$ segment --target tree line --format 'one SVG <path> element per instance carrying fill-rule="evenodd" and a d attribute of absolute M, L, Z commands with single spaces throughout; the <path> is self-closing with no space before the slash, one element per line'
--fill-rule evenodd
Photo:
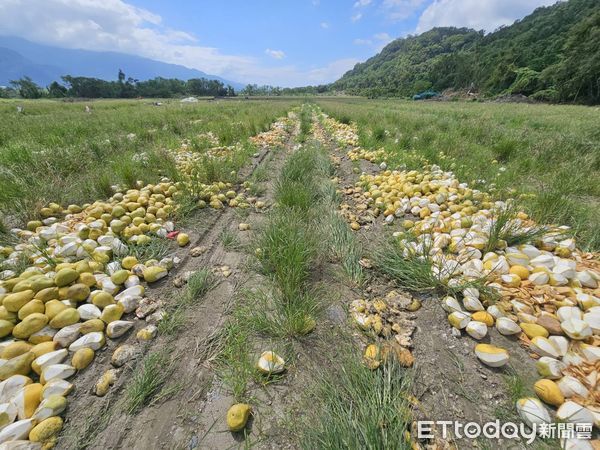
<path fill-rule="evenodd" d="M 249 96 L 286 96 L 309 95 L 317 95 L 331 92 L 331 86 L 326 84 L 315 86 L 309 86 L 289 88 L 285 88 L 268 85 L 264 85 L 260 86 L 256 84 L 249 84 L 239 92 L 240 95 Z"/>
<path fill-rule="evenodd" d="M 193 96 L 236 96 L 234 88 L 218 80 L 211 80 L 203 78 L 190 79 L 186 81 L 158 77 L 150 80 L 140 81 L 131 77 L 127 77 L 123 71 L 119 69 L 117 81 L 109 81 L 88 77 L 76 77 L 69 75 L 61 77 L 62 83 L 55 81 L 46 87 L 42 87 L 38 85 L 28 77 L 24 77 L 11 81 L 9 87 L 0 89 L 0 97 L 8 98 L 13 97 L 19 97 L 27 99 L 77 97 L 81 98 L 136 98 L 140 97 L 161 98 L 179 97 L 188 95 Z"/>

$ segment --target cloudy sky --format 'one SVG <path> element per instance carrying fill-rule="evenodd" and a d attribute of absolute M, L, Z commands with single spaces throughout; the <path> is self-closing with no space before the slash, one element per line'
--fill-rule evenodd
<path fill-rule="evenodd" d="M 527 15 L 537 7 L 553 4 L 554 0 L 167 0 L 0 0 L 0 35 L 18 36 L 32 41 L 61 47 L 118 51 L 183 65 L 236 81 L 287 86 L 327 83 L 336 79 L 355 64 L 373 55 L 392 39 L 429 30 L 436 26 L 465 26 L 490 31 Z"/>

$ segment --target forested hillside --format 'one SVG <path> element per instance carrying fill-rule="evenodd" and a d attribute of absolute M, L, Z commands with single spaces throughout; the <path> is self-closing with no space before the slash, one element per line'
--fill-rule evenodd
<path fill-rule="evenodd" d="M 485 95 L 495 95 L 503 93 L 522 94 L 543 100 L 569 102 L 600 103 L 600 2 L 596 0 L 569 0 L 549 7 L 539 8 L 520 21 L 489 34 L 464 28 L 436 28 L 417 36 L 411 36 L 391 42 L 377 55 L 358 65 L 333 84 L 333 89 L 355 94 L 374 96 L 408 96 L 429 88 L 437 90 L 471 88 Z"/>

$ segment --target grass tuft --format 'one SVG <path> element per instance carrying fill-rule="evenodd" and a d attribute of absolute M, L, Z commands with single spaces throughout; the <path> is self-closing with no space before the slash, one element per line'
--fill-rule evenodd
<path fill-rule="evenodd" d="M 427 248 L 418 253 L 408 252 L 402 249 L 395 238 L 394 238 L 377 246 L 374 256 L 375 265 L 379 271 L 393 279 L 399 286 L 414 292 L 434 292 L 441 295 L 457 295 L 467 288 L 473 287 L 478 289 L 482 297 L 492 302 L 496 301 L 498 297 L 498 292 L 487 286 L 485 277 L 462 282 L 457 285 L 449 285 L 448 280 L 452 275 L 436 269 L 443 266 L 443 260 L 435 266 Z"/>
<path fill-rule="evenodd" d="M 171 362 L 166 353 L 160 353 L 157 352 L 149 354 L 144 358 L 136 372 L 134 374 L 131 381 L 126 390 L 127 406 L 127 413 L 133 414 L 139 411 L 144 405 L 148 404 L 153 397 L 159 393 L 162 387 L 170 377 L 171 373 Z"/>
<path fill-rule="evenodd" d="M 231 251 L 239 249 L 241 246 L 241 242 L 239 236 L 234 232 L 227 228 L 224 228 L 221 233 L 220 236 L 221 243 L 225 249 Z"/>
<path fill-rule="evenodd" d="M 208 269 L 201 269 L 192 274 L 189 278 L 187 284 L 186 301 L 189 303 L 196 301 L 205 295 L 209 291 L 213 289 L 217 284 L 217 280 L 214 274 Z"/>
<path fill-rule="evenodd" d="M 255 248 L 261 249 L 258 258 L 264 274 L 270 277 L 286 302 L 302 295 L 314 264 L 317 251 L 317 243 L 314 235 L 305 225 L 303 215 L 293 210 L 279 210 L 271 213 L 268 221 L 264 228 L 259 232 Z"/>
<path fill-rule="evenodd" d="M 128 245 L 128 254 L 137 258 L 141 263 L 152 259 L 161 260 L 169 254 L 171 250 L 171 242 L 165 238 L 161 238 L 157 236 L 152 236 L 148 244 L 140 245 L 133 243 Z"/>
<path fill-rule="evenodd" d="M 159 334 L 171 336 L 175 335 L 185 323 L 186 319 L 185 309 L 199 301 L 205 294 L 216 286 L 218 282 L 214 274 L 209 269 L 201 269 L 190 276 L 188 280 L 186 289 L 183 294 L 175 293 L 163 318 L 158 325 Z"/>
<path fill-rule="evenodd" d="M 216 366 L 220 378 L 231 392 L 236 401 L 240 402 L 248 399 L 246 397 L 249 383 L 253 379 L 255 372 L 254 364 L 250 356 L 251 346 L 247 327 L 241 322 L 234 318 L 227 323 L 223 329 L 221 338 L 223 342 L 222 349 L 216 359 Z"/>
<path fill-rule="evenodd" d="M 410 394 L 411 379 L 407 372 L 392 360 L 375 371 L 366 368 L 354 351 L 337 354 L 336 363 L 329 368 L 316 374 L 316 386 L 310 395 L 311 403 L 304 411 L 306 417 L 300 430 L 300 446 L 305 449 L 337 449 L 342 448 L 359 449 L 411 449 L 410 442 L 405 439 L 404 433 L 411 421 L 410 405 L 407 399 Z"/>
<path fill-rule="evenodd" d="M 513 206 L 509 206 L 496 212 L 492 219 L 489 240 L 483 253 L 496 250 L 502 242 L 509 247 L 523 244 L 532 243 L 541 238 L 549 231 L 548 227 L 542 226 L 538 226 L 524 227 L 516 218 L 516 208 Z"/>
<path fill-rule="evenodd" d="M 291 301 L 281 298 L 281 294 L 275 291 L 261 290 L 257 292 L 248 293 L 245 304 L 239 308 L 239 320 L 246 320 L 253 332 L 274 338 L 291 338 L 308 334 L 313 330 L 316 324 L 315 319 L 320 312 L 321 306 L 318 300 L 318 293 L 310 289 L 295 297 Z"/>
<path fill-rule="evenodd" d="M 362 256 L 363 250 L 354 233 L 349 229 L 348 225 L 342 217 L 334 210 L 324 213 L 322 224 L 324 229 L 323 232 L 327 235 L 328 239 L 330 254 L 334 259 L 340 262 L 346 276 L 353 282 L 360 286 L 365 280 L 365 276 L 360 260 Z"/>

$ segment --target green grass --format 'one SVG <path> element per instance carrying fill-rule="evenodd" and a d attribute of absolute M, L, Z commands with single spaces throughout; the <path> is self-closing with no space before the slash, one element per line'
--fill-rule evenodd
<path fill-rule="evenodd" d="M 251 346 L 249 332 L 243 321 L 240 321 L 233 318 L 224 326 L 220 339 L 222 340 L 222 348 L 216 359 L 216 366 L 219 377 L 229 389 L 237 402 L 248 400 L 247 395 L 249 384 L 254 377 L 256 371 L 251 356 Z"/>
<path fill-rule="evenodd" d="M 506 208 L 496 212 L 492 217 L 492 224 L 488 241 L 484 251 L 486 253 L 498 249 L 500 244 L 511 247 L 523 244 L 532 244 L 537 240 L 542 238 L 549 230 L 547 226 L 536 226 L 525 228 L 516 221 L 516 213 L 515 208 L 510 205 Z"/>
<path fill-rule="evenodd" d="M 333 172 L 331 163 L 324 151 L 315 144 L 311 143 L 293 153 L 288 159 L 275 185 L 275 200 L 279 206 L 299 210 L 308 217 L 308 211 L 317 209 L 318 204 L 331 197 L 331 185 L 326 178 Z"/>
<path fill-rule="evenodd" d="M 336 362 L 315 373 L 315 384 L 309 393 L 310 402 L 303 410 L 303 418 L 298 430 L 300 446 L 305 449 L 411 449 L 410 443 L 405 440 L 404 433 L 411 421 L 411 416 L 408 399 L 412 381 L 409 373 L 392 360 L 375 371 L 366 368 L 354 349 L 349 350 L 341 348 L 336 354 Z"/>
<path fill-rule="evenodd" d="M 310 106 L 304 103 L 300 111 L 300 132 L 297 138 L 298 142 L 302 143 L 306 142 L 309 137 L 312 123 L 312 110 Z"/>
<path fill-rule="evenodd" d="M 145 356 L 141 363 L 138 367 L 126 389 L 125 393 L 127 400 L 127 413 L 133 414 L 139 411 L 142 407 L 150 402 L 161 390 L 163 386 L 170 378 L 172 370 L 171 362 L 165 352 L 154 352 Z"/>
<path fill-rule="evenodd" d="M 432 272 L 432 264 L 429 259 L 419 257 L 422 255 L 412 255 L 404 256 L 402 250 L 398 245 L 394 239 L 377 246 L 374 256 L 376 266 L 379 270 L 393 279 L 400 285 L 413 292 L 422 292 L 435 290 L 439 286 L 439 282 Z"/>
<path fill-rule="evenodd" d="M 249 180 L 253 183 L 259 183 L 268 181 L 270 177 L 270 172 L 271 168 L 268 161 L 255 168 Z"/>
<path fill-rule="evenodd" d="M 241 248 L 241 242 L 239 236 L 234 232 L 226 228 L 224 228 L 221 233 L 220 236 L 221 243 L 226 250 L 235 250 Z"/>
<path fill-rule="evenodd" d="M 128 245 L 128 254 L 136 257 L 139 261 L 143 263 L 146 261 L 153 259 L 160 260 L 168 255 L 173 249 L 173 242 L 167 239 L 155 236 L 152 236 L 150 241 L 146 244 L 142 245 L 138 245 L 134 243 Z"/>
<path fill-rule="evenodd" d="M 260 182 L 254 182 L 249 184 L 248 190 L 248 194 L 251 196 L 258 197 L 264 196 L 267 190 L 267 189 L 264 183 Z"/>
<path fill-rule="evenodd" d="M 373 253 L 376 270 L 388 276 L 396 282 L 398 286 L 413 292 L 429 292 L 441 295 L 457 295 L 467 288 L 473 287 L 478 289 L 482 297 L 492 302 L 498 300 L 498 292 L 486 285 L 486 278 L 477 279 L 466 281 L 454 286 L 448 286 L 446 273 L 437 274 L 431 269 L 435 266 L 426 248 L 422 253 L 405 255 L 396 238 L 392 238 L 383 241 L 373 247 L 377 249 Z"/>
<path fill-rule="evenodd" d="M 187 304 L 190 304 L 202 298 L 206 293 L 214 288 L 217 284 L 216 276 L 208 269 L 201 269 L 192 274 L 188 279 L 186 292 L 185 296 Z"/>
<path fill-rule="evenodd" d="M 169 336 L 173 336 L 177 334 L 181 328 L 185 324 L 186 318 L 184 310 L 185 309 L 175 306 L 166 311 L 164 316 L 158 325 L 158 331 L 160 335 Z"/>
<path fill-rule="evenodd" d="M 225 182 L 234 183 L 239 182 L 237 172 L 246 162 L 250 156 L 256 152 L 256 147 L 252 144 L 247 142 L 238 145 L 231 155 L 227 157 L 215 158 L 207 154 L 202 155 L 196 163 L 192 167 L 190 176 L 195 185 L 200 183 L 209 184 L 216 182 Z"/>
<path fill-rule="evenodd" d="M 158 327 L 159 334 L 163 335 L 172 336 L 176 335 L 186 322 L 186 309 L 198 302 L 208 292 L 217 286 L 218 282 L 214 274 L 208 269 L 200 269 L 190 276 L 183 293 L 175 292 L 169 302 L 164 318 L 159 322 Z"/>
<path fill-rule="evenodd" d="M 218 136 L 220 145 L 232 145 L 267 129 L 272 121 L 283 115 L 300 101 L 292 100 L 269 100 L 246 102 L 239 100 L 183 105 L 175 100 L 165 100 L 162 107 L 154 107 L 151 100 L 101 100 L 86 102 L 92 106 L 92 115 L 84 112 L 84 103 L 46 100 L 0 100 L 0 168 L 0 210 L 17 223 L 35 217 L 36 210 L 49 202 L 57 202 L 63 205 L 88 202 L 111 196 L 111 185 L 120 184 L 130 186 L 136 181 L 155 182 L 164 176 L 175 179 L 177 175 L 173 161 L 163 149 L 177 149 L 183 140 L 211 132 Z M 205 167 L 200 175 L 206 179 L 212 179 L 223 174 L 229 176 L 232 168 L 240 167 L 238 158 L 245 158 L 252 149 L 246 148 L 225 167 Z M 25 107 L 23 115 L 15 112 L 17 103 Z"/>
<path fill-rule="evenodd" d="M 530 383 L 523 379 L 522 375 L 518 371 L 511 367 L 502 374 L 505 391 L 507 396 L 506 401 L 501 404 L 496 408 L 495 413 L 498 418 L 504 421 L 520 421 L 515 405 L 518 400 L 525 397 L 532 397 L 536 398 L 534 391 L 529 387 Z"/>
<path fill-rule="evenodd" d="M 583 248 L 600 249 L 600 148 L 600 130 L 597 125 L 597 109 L 581 106 L 537 105 L 450 102 L 410 102 L 398 100 L 343 99 L 316 99 L 317 104 L 327 113 L 340 120 L 356 122 L 359 128 L 360 144 L 366 148 L 385 148 L 389 167 L 405 166 L 409 169 L 420 169 L 427 163 L 440 165 L 442 169 L 454 171 L 460 180 L 480 189 L 490 191 L 499 199 L 515 197 L 528 213 L 541 224 L 570 225 Z M 380 129 L 389 132 L 382 141 Z"/>
<path fill-rule="evenodd" d="M 306 227 L 303 214 L 290 210 L 280 210 L 270 213 L 268 221 L 258 235 L 255 247 L 260 249 L 259 261 L 261 265 L 263 273 L 271 279 L 283 300 L 290 301 L 301 296 L 305 288 L 314 265 L 317 252 L 317 243 L 314 233 Z"/>
<path fill-rule="evenodd" d="M 320 292 L 314 289 L 308 289 L 295 297 L 291 301 L 281 298 L 281 294 L 276 290 L 261 290 L 247 294 L 245 303 L 238 309 L 238 319 L 247 321 L 247 326 L 255 333 L 273 338 L 292 338 L 305 335 L 313 331 L 316 324 L 315 318 L 320 314 L 322 306 L 318 300 Z"/>
<path fill-rule="evenodd" d="M 330 210 L 323 212 L 322 231 L 328 238 L 328 245 L 330 252 L 330 257 L 341 264 L 344 273 L 348 279 L 358 285 L 362 285 L 365 280 L 365 274 L 360 262 L 363 253 L 363 249 L 356 236 L 350 229 L 347 223 L 337 212 L 332 206 Z"/>
<path fill-rule="evenodd" d="M 21 253 L 17 259 L 14 263 L 9 263 L 0 259 L 0 271 L 11 270 L 18 274 L 20 274 L 26 269 L 30 266 L 29 258 L 26 253 Z"/>

